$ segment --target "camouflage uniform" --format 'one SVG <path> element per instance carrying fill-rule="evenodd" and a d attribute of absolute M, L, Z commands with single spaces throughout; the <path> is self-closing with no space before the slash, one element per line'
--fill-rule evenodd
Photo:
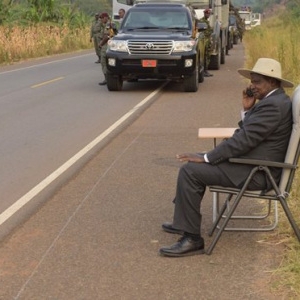
<path fill-rule="evenodd" d="M 100 32 L 100 22 L 99 18 L 93 21 L 90 32 L 90 38 L 92 42 L 93 40 L 94 46 L 94 47 L 96 54 L 98 57 L 98 61 L 100 64 L 100 57 L 101 55 L 99 47 L 99 42 L 100 42 L 98 37 Z"/>
<path fill-rule="evenodd" d="M 237 27 L 238 27 L 239 35 L 241 42 L 243 39 L 243 35 L 245 31 L 245 23 L 243 19 L 241 17 L 240 19 L 238 19 Z"/>
<path fill-rule="evenodd" d="M 107 24 L 101 23 L 101 27 L 99 37 L 100 42 L 99 40 L 98 46 L 100 50 L 100 57 L 102 69 L 102 71 L 105 77 L 106 77 L 107 69 L 106 59 L 107 41 L 106 39 L 107 35 Z"/>
<path fill-rule="evenodd" d="M 203 16 L 200 20 L 200 23 L 205 23 L 207 24 L 207 28 L 204 32 L 205 40 L 205 69 L 206 71 L 210 62 L 210 58 L 212 50 L 211 45 L 211 36 L 213 32 L 213 30 L 210 25 L 209 20 L 204 17 Z"/>
<path fill-rule="evenodd" d="M 107 44 L 108 40 L 116 34 L 117 34 L 117 30 L 115 24 L 109 21 L 105 23 L 101 23 L 101 35 L 100 33 L 101 40 L 99 44 L 99 46 L 101 50 L 101 64 L 103 73 L 105 77 L 105 79 L 104 81 L 99 83 L 99 85 L 104 85 L 106 84 L 107 72 L 107 65 L 106 58 Z"/>
<path fill-rule="evenodd" d="M 243 20 L 242 19 L 239 14 L 239 10 L 236 8 L 230 3 L 230 12 L 232 12 L 236 17 L 236 25 L 239 33 L 239 37 L 242 42 L 244 32 L 245 30 L 245 24 Z"/>

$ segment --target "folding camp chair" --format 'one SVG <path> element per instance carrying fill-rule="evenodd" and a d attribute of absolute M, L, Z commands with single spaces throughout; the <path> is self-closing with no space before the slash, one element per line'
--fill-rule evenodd
<path fill-rule="evenodd" d="M 220 186 L 209 186 L 209 191 L 220 194 L 227 194 L 226 200 L 220 210 L 218 215 L 215 220 L 209 235 L 212 236 L 216 228 L 218 228 L 218 232 L 207 249 L 206 253 L 210 255 L 224 230 L 234 213 L 240 201 L 244 197 L 251 198 L 266 199 L 270 201 L 279 201 L 297 237 L 300 242 L 300 231 L 287 204 L 287 200 L 293 181 L 300 153 L 300 84 L 295 90 L 292 97 L 293 125 L 292 131 L 284 163 L 268 161 L 234 158 L 228 160 L 233 163 L 240 163 L 253 165 L 253 168 L 246 181 L 241 189 L 227 188 Z M 264 171 L 269 179 L 273 189 L 266 193 L 263 191 L 249 191 L 247 188 L 252 178 L 257 171 Z M 280 183 L 277 185 L 271 174 L 269 167 L 275 167 L 282 168 Z M 233 199 L 232 204 L 228 203 Z M 223 220 L 222 224 L 219 224 L 221 220 Z"/>
<path fill-rule="evenodd" d="M 244 220 L 265 220 L 272 221 L 267 225 L 261 226 L 261 224 L 258 226 L 238 227 L 239 226 L 229 227 L 228 226 L 223 230 L 230 231 L 270 231 L 275 229 L 278 223 L 278 208 L 277 201 L 272 202 L 270 201 L 266 201 L 266 211 L 258 214 L 257 213 L 245 214 L 235 214 L 231 216 L 231 219 Z M 218 128 L 220 127 L 213 128 L 209 128 L 199 128 L 198 133 L 198 137 L 202 139 L 207 138 L 213 139 L 214 149 L 217 145 L 217 139 L 222 139 L 231 137 L 237 128 Z M 213 192 L 213 206 L 212 204 L 213 212 L 213 223 L 219 214 L 220 206 L 219 192 Z M 229 209 L 230 202 L 227 200 L 227 209 Z M 271 208 L 273 203 L 273 209 Z M 227 216 L 221 216 L 224 218 Z"/>

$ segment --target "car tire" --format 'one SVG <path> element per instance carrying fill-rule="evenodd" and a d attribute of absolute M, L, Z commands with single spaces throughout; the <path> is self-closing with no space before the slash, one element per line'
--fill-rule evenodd
<path fill-rule="evenodd" d="M 187 92 L 197 92 L 199 83 L 199 68 L 197 63 L 194 73 L 191 76 L 185 77 L 183 83 L 184 91 Z"/>
<path fill-rule="evenodd" d="M 122 76 L 118 75 L 113 75 L 108 73 L 107 76 L 107 87 L 109 91 L 120 91 L 122 90 L 123 82 Z"/>

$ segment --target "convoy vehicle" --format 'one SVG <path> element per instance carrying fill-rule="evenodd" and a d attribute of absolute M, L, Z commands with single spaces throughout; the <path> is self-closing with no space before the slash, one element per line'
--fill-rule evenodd
<path fill-rule="evenodd" d="M 233 44 L 238 44 L 239 39 L 241 41 L 242 41 L 245 28 L 244 29 L 244 24 L 239 14 L 239 9 L 236 7 L 230 2 L 229 21 L 229 29 L 233 36 Z"/>
<path fill-rule="evenodd" d="M 239 14 L 241 18 L 244 22 L 245 28 L 247 30 L 251 30 L 252 28 L 251 23 L 252 25 L 252 12 L 250 7 L 243 7 L 239 10 Z"/>
<path fill-rule="evenodd" d="M 118 21 L 119 19 L 119 15 L 118 13 L 120 9 L 124 9 L 126 13 L 134 4 L 134 0 L 112 0 L 112 12 L 114 21 Z"/>
<path fill-rule="evenodd" d="M 124 80 L 134 81 L 142 79 L 166 79 L 181 82 L 185 92 L 197 92 L 199 83 L 204 81 L 204 63 L 205 43 L 203 31 L 207 28 L 207 24 L 199 22 L 192 7 L 186 4 L 172 1 L 168 2 L 147 1 L 147 2 L 136 4 L 128 9 L 120 27 L 118 34 L 108 41 L 107 58 L 107 88 L 111 91 L 121 91 Z"/>
<path fill-rule="evenodd" d="M 252 28 L 257 26 L 261 25 L 262 18 L 262 14 L 260 13 L 252 13 L 252 19 L 251 26 Z"/>
<path fill-rule="evenodd" d="M 225 64 L 225 57 L 228 52 L 230 48 L 232 43 L 230 41 L 231 37 L 229 29 L 229 0 L 194 0 L 196 4 L 194 6 L 198 5 L 196 11 L 199 17 L 202 11 L 207 8 L 210 8 L 211 14 L 209 19 L 210 25 L 213 29 L 213 32 L 211 40 L 212 46 L 212 52 L 210 60 L 209 69 L 217 70 L 220 68 L 220 64 Z"/>
<path fill-rule="evenodd" d="M 210 62 L 208 69 L 217 70 L 220 68 L 220 64 L 225 64 L 225 59 L 233 43 L 233 38 L 232 33 L 229 28 L 229 22 L 230 0 L 185 0 L 188 5 L 193 7 L 196 13 L 197 18 L 200 19 L 203 15 L 204 9 L 209 8 L 211 9 L 211 15 L 209 19 L 211 27 L 213 28 L 213 33 L 211 38 L 212 52 Z M 113 0 L 113 14 L 115 19 L 119 18 L 118 17 L 118 11 L 121 7 L 126 11 L 134 4 L 136 0 Z M 170 1 L 176 3 L 184 0 L 172 0 Z M 141 1 L 148 2 L 152 0 L 143 0 Z"/>
<path fill-rule="evenodd" d="M 231 35 L 230 43 L 235 44 L 237 44 L 239 39 L 239 33 L 237 23 L 236 16 L 232 14 L 229 17 L 229 31 Z"/>

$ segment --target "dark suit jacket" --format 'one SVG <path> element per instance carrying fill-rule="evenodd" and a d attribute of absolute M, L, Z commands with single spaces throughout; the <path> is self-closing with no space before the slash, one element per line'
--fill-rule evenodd
<path fill-rule="evenodd" d="M 214 149 L 206 154 L 210 163 L 218 166 L 229 179 L 237 186 L 244 182 L 252 168 L 251 166 L 229 163 L 228 159 L 234 157 L 268 160 L 280 162 L 284 161 L 285 156 L 292 128 L 292 105 L 289 97 L 285 94 L 284 90 L 280 88 L 267 97 L 261 100 L 252 107 L 247 113 L 243 121 L 239 121 L 239 127 L 232 137 L 221 143 Z M 281 170 L 274 168 L 271 172 L 278 182 Z"/>

